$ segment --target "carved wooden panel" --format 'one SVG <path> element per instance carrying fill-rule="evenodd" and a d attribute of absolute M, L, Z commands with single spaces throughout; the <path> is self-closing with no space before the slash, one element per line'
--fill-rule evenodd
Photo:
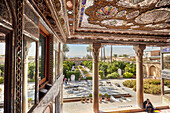
<path fill-rule="evenodd" d="M 11 14 L 10 16 L 10 11 L 5 1 L 4 0 L 0 0 L 0 19 L 3 19 L 11 23 L 12 21 Z"/>

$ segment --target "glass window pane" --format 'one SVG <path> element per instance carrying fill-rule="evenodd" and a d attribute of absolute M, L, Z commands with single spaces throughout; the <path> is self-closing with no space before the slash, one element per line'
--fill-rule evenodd
<path fill-rule="evenodd" d="M 60 52 L 60 75 L 63 71 L 63 67 L 62 69 L 63 65 L 63 52 Z"/>
<path fill-rule="evenodd" d="M 56 53 L 54 49 L 53 54 L 53 83 L 55 81 L 56 69 Z"/>
<path fill-rule="evenodd" d="M 25 87 L 27 87 L 27 95 L 26 97 L 28 104 L 27 103 L 28 111 L 29 111 L 31 107 L 35 104 L 35 76 L 36 72 L 35 74 L 36 66 L 36 42 L 29 38 L 25 37 L 24 38 L 24 76 L 27 76 L 25 77 L 27 80 L 26 79 L 27 83 L 25 83 Z"/>
<path fill-rule="evenodd" d="M 4 102 L 4 81 L 5 67 L 5 39 L 4 42 L 0 42 L 0 105 L 3 106 Z M 2 108 L 0 108 L 0 113 L 4 111 L 4 109 Z"/>
<path fill-rule="evenodd" d="M 58 73 L 58 69 L 57 71 L 58 67 L 58 54 L 59 54 L 56 50 L 56 64 L 55 62 L 56 66 L 56 77 L 58 77 L 58 74 L 57 76 Z"/>
<path fill-rule="evenodd" d="M 41 34 L 40 33 L 39 46 L 39 80 L 43 80 L 41 79 L 45 78 L 45 60 L 46 46 L 46 38 Z"/>
<path fill-rule="evenodd" d="M 170 99 L 170 80 L 166 79 L 164 79 L 164 91 L 165 95 L 169 97 Z"/>
<path fill-rule="evenodd" d="M 164 53 L 163 56 L 163 69 L 170 69 L 170 53 Z"/>

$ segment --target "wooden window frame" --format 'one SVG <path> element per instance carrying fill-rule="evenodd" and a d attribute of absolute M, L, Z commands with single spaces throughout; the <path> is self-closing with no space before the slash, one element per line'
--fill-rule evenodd
<path fill-rule="evenodd" d="M 44 85 L 43 84 L 47 82 L 48 82 L 48 64 L 49 66 L 48 61 L 49 57 L 48 59 L 48 52 L 49 54 L 48 49 L 48 44 L 49 46 L 48 41 L 49 33 L 41 24 L 40 26 L 40 34 L 44 36 L 45 38 L 46 43 L 45 52 L 45 77 L 43 79 L 39 80 L 39 85 L 40 87 L 44 87 Z"/>

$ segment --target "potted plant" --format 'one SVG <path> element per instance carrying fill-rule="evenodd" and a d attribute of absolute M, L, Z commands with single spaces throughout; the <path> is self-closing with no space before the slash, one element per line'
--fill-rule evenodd
<path fill-rule="evenodd" d="M 108 95 L 108 101 L 110 101 L 110 97 L 112 96 Z"/>
<path fill-rule="evenodd" d="M 99 93 L 100 102 L 102 102 L 102 95 L 103 94 Z"/>
<path fill-rule="evenodd" d="M 28 107 L 32 106 L 31 105 L 32 98 L 28 98 Z"/>
<path fill-rule="evenodd" d="M 83 103 L 83 97 L 81 97 L 81 103 Z"/>
<path fill-rule="evenodd" d="M 87 103 L 87 97 L 85 97 L 85 103 Z"/>
<path fill-rule="evenodd" d="M 92 93 L 89 94 L 90 103 L 92 103 Z"/>
<path fill-rule="evenodd" d="M 105 95 L 105 101 L 107 101 L 108 95 L 107 93 L 103 94 Z"/>

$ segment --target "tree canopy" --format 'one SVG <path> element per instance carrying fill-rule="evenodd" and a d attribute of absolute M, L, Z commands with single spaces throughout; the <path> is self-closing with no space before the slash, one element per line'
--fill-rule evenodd
<path fill-rule="evenodd" d="M 63 47 L 63 51 L 64 53 L 69 52 L 69 48 L 66 43 L 65 45 L 64 43 Z"/>

